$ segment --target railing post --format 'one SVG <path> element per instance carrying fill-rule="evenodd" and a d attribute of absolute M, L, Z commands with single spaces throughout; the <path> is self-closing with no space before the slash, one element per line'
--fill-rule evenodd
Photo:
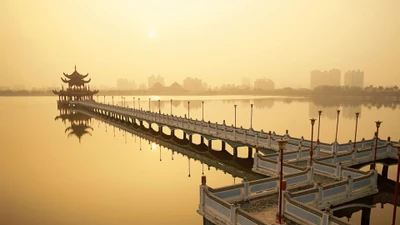
<path fill-rule="evenodd" d="M 296 158 L 298 162 L 301 158 L 302 154 L 302 149 L 299 145 L 298 149 L 298 153 Z"/>
<path fill-rule="evenodd" d="M 253 171 L 257 170 L 258 166 L 258 151 L 259 151 L 257 147 L 256 149 L 256 153 L 254 154 L 253 167 Z"/>
<path fill-rule="evenodd" d="M 226 126 L 224 121 L 223 126 L 224 138 L 226 138 Z"/>
<path fill-rule="evenodd" d="M 259 145 L 258 144 L 258 134 L 256 132 L 255 137 L 255 146 Z"/>
<path fill-rule="evenodd" d="M 317 142 L 317 145 L 315 149 L 316 149 L 315 154 L 316 152 L 316 157 L 319 158 L 320 156 L 320 144 L 321 143 Z"/>
<path fill-rule="evenodd" d="M 333 164 L 336 164 L 337 158 L 337 156 L 335 152 L 333 154 Z"/>
<path fill-rule="evenodd" d="M 246 201 L 248 200 L 249 192 L 249 182 L 248 182 L 246 177 L 244 177 L 242 183 L 243 183 L 244 191 L 244 196 L 243 200 Z"/>
<path fill-rule="evenodd" d="M 348 175 L 348 188 L 349 186 L 347 194 L 347 198 L 351 198 L 352 197 L 353 185 L 353 180 L 351 176 L 352 175 Z"/>
<path fill-rule="evenodd" d="M 342 178 L 342 173 L 341 175 L 342 171 L 342 165 L 340 161 L 338 164 L 337 162 L 336 169 L 336 176 L 340 181 Z"/>
<path fill-rule="evenodd" d="M 235 204 L 231 204 L 231 209 L 230 216 L 231 224 L 234 225 L 236 224 L 236 209 L 238 208 Z"/>
<path fill-rule="evenodd" d="M 267 139 L 267 145 L 270 149 L 272 144 L 272 139 L 271 134 L 270 132 Z"/>
<path fill-rule="evenodd" d="M 377 190 L 378 186 L 377 184 L 378 180 L 378 175 L 377 170 L 373 170 L 374 175 L 372 176 L 371 176 L 373 180 L 372 181 L 372 185 L 373 183 L 372 187 L 372 191 L 373 191 Z"/>
<path fill-rule="evenodd" d="M 204 215 L 205 201 L 205 192 L 207 189 L 206 180 L 206 176 L 202 176 L 201 180 L 202 184 L 200 186 L 200 196 L 199 213 L 202 215 Z"/>
<path fill-rule="evenodd" d="M 329 219 L 331 215 L 330 209 L 328 206 L 323 213 L 322 220 L 322 225 L 328 225 L 329 223 Z"/>
<path fill-rule="evenodd" d="M 318 191 L 317 206 L 320 206 L 322 202 L 323 194 L 323 188 L 321 183 L 319 181 L 317 184 Z"/>
<path fill-rule="evenodd" d="M 314 166 L 311 166 L 310 169 L 310 173 L 309 184 L 313 184 L 314 182 Z"/>
<path fill-rule="evenodd" d="M 361 145 L 362 150 L 364 147 L 365 149 L 365 138 L 362 138 Z"/>

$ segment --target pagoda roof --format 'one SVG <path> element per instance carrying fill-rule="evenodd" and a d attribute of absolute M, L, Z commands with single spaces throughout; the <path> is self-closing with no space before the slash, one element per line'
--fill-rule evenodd
<path fill-rule="evenodd" d="M 88 73 L 85 75 L 80 74 L 76 69 L 76 65 L 75 64 L 75 68 L 73 73 L 71 74 L 69 74 L 63 73 L 64 76 L 70 79 L 82 79 L 88 76 L 90 74 Z"/>
<path fill-rule="evenodd" d="M 86 83 L 88 83 L 92 80 L 91 79 L 87 80 L 83 80 L 90 74 L 88 73 L 85 75 L 80 74 L 76 69 L 76 65 L 75 64 L 75 69 L 73 73 L 72 74 L 68 74 L 64 73 L 62 74 L 67 78 L 61 78 L 61 79 L 64 83 L 68 83 L 70 87 L 73 86 L 82 86 Z"/>

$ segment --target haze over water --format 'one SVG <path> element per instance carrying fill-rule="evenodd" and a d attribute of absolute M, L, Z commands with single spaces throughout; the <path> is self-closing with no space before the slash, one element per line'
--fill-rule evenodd
<path fill-rule="evenodd" d="M 173 157 L 170 150 L 163 148 L 156 144 L 116 129 L 114 134 L 112 127 L 94 119 L 91 119 L 92 135 L 84 135 L 80 141 L 74 136 L 69 137 L 65 129 L 70 125 L 54 118 L 59 115 L 56 103 L 56 97 L 1 97 L 0 102 L 0 123 L 3 127 L 0 131 L 0 224 L 14 225 L 35 224 L 45 225 L 56 224 L 66 225 L 75 224 L 202 224 L 202 217 L 196 213 L 199 202 L 199 189 L 202 166 L 200 162 L 175 153 Z M 250 126 L 250 104 L 254 103 L 253 127 L 258 130 L 275 131 L 282 135 L 287 128 L 291 136 L 310 138 L 310 118 L 317 115 L 316 111 L 323 110 L 321 122 L 321 141 L 331 143 L 334 139 L 336 119 L 336 109 L 341 108 L 338 142 L 344 142 L 354 138 L 355 112 L 361 112 L 358 137 L 370 139 L 375 131 L 375 119 L 384 121 L 379 132 L 382 138 L 389 136 L 396 141 L 400 139 L 399 122 L 400 107 L 396 105 L 391 107 L 359 106 L 348 107 L 338 106 L 319 106 L 312 102 L 300 99 L 249 98 L 245 96 L 190 97 L 165 96 L 161 98 L 161 113 L 170 113 L 170 99 L 174 99 L 173 110 L 174 114 L 183 116 L 188 113 L 187 100 L 190 100 L 190 116 L 201 120 L 201 100 L 205 101 L 205 120 L 234 123 L 234 104 L 238 104 L 237 113 L 237 124 L 246 128 Z M 241 182 L 240 178 L 234 178 L 229 174 L 204 165 L 204 173 L 207 177 L 207 184 L 213 188 Z M 371 224 L 389 224 L 393 206 L 386 204 L 383 210 L 378 206 L 371 211 Z M 150 106 L 152 111 L 158 111 L 158 96 L 151 96 L 153 100 Z M 140 96 L 142 109 L 148 109 L 148 96 Z M 360 211 L 351 217 L 351 224 L 360 224 Z M 395 166 L 390 166 L 389 171 L 389 178 L 395 180 Z M 247 157 L 247 150 L 239 148 L 239 157 Z M 132 96 L 125 96 L 126 103 L 132 108 Z M 120 97 L 116 96 L 114 100 L 116 104 L 121 104 Z M 220 148 L 217 141 L 212 147 Z M 107 96 L 106 101 L 111 103 L 111 97 Z M 378 165 L 379 173 L 382 168 Z M 135 106 L 139 105 L 136 99 Z"/>

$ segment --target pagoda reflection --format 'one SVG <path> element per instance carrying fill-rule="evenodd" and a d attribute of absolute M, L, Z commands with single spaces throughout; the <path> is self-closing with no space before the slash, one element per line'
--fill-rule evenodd
<path fill-rule="evenodd" d="M 69 125 L 65 130 L 65 134 L 66 132 L 68 137 L 75 136 L 77 137 L 81 144 L 81 140 L 84 135 L 88 135 L 92 136 L 91 132 L 94 129 L 90 126 L 92 118 L 90 116 L 77 112 L 70 108 L 66 105 L 59 105 L 58 107 L 60 115 L 59 115 L 55 117 L 55 121 L 61 120 L 66 126 Z"/>

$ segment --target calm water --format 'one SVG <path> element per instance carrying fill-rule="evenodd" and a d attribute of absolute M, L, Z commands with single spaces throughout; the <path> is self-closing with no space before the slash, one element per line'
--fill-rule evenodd
<path fill-rule="evenodd" d="M 55 117 L 59 115 L 56 105 L 56 97 L 1 97 L 0 102 L 0 153 L 0 224 L 13 225 L 38 224 L 42 225 L 62 224 L 202 224 L 202 219 L 196 212 L 199 201 L 199 188 L 203 167 L 201 162 L 176 154 L 172 157 L 171 150 L 115 129 L 103 123 L 92 119 L 90 132 L 82 137 L 81 142 L 75 135 L 67 136 L 71 131 L 64 131 L 71 125 L 60 120 L 55 121 Z M 400 106 L 389 104 L 342 104 L 336 103 L 322 104 L 300 99 L 265 99 L 240 96 L 218 97 L 190 97 L 190 112 L 188 112 L 187 97 L 161 97 L 161 112 L 170 113 L 170 98 L 174 99 L 172 110 L 174 114 L 183 115 L 190 113 L 190 117 L 202 119 L 201 100 L 205 101 L 204 116 L 205 120 L 234 123 L 234 104 L 237 104 L 237 124 L 246 128 L 250 126 L 250 104 L 254 103 L 253 128 L 283 134 L 287 128 L 292 136 L 310 138 L 310 117 L 317 117 L 317 111 L 322 109 L 320 140 L 326 142 L 332 142 L 335 136 L 336 110 L 341 109 L 338 141 L 343 142 L 354 138 L 355 112 L 361 112 L 358 137 L 372 138 L 375 128 L 375 120 L 383 120 L 380 132 L 381 137 L 391 136 L 392 140 L 400 140 Z M 208 185 L 215 187 L 241 182 L 240 178 L 211 167 L 209 171 L 205 165 L 204 170 Z M 393 206 L 391 204 L 385 204 L 383 210 L 380 205 L 373 209 L 371 215 L 371 224 L 390 224 Z M 351 224 L 361 224 L 361 211 L 353 214 L 350 220 Z M 153 100 L 150 106 L 151 110 L 158 111 L 158 96 L 151 96 Z M 141 107 L 147 110 L 149 106 L 148 96 L 141 96 Z M 389 178 L 395 180 L 395 169 L 393 165 L 389 170 Z M 133 107 L 133 97 L 125 97 L 126 105 Z M 247 150 L 239 148 L 239 157 L 247 157 Z M 115 104 L 121 104 L 121 97 L 114 97 Z M 111 97 L 106 97 L 106 102 L 112 102 Z M 103 103 L 103 96 L 98 99 Z M 136 97 L 135 106 L 139 105 Z M 212 146 L 219 148 L 217 143 Z"/>

